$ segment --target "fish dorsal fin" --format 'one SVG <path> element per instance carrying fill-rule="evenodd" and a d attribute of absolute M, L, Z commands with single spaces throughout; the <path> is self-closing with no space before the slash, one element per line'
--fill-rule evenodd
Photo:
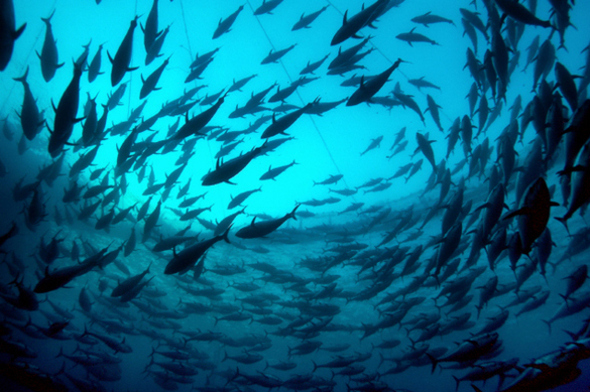
<path fill-rule="evenodd" d="M 254 226 L 255 222 L 256 216 L 254 216 L 251 223 L 251 226 Z"/>
<path fill-rule="evenodd" d="M 343 25 L 347 24 L 347 14 L 348 10 L 346 10 L 343 17 Z"/>

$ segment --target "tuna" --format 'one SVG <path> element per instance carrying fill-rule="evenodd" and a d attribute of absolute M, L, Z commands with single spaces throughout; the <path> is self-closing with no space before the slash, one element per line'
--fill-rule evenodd
<path fill-rule="evenodd" d="M 62 153 L 64 148 L 72 134 L 73 130 L 74 124 L 82 120 L 84 118 L 76 118 L 79 104 L 79 86 L 82 73 L 81 64 L 78 66 L 74 63 L 74 68 L 73 77 L 70 83 L 64 92 L 58 104 L 57 109 L 54 105 L 55 114 L 54 127 L 49 140 L 48 151 L 53 159 Z"/>
<path fill-rule="evenodd" d="M 230 243 L 228 237 L 229 231 L 231 227 L 228 227 L 226 231 L 222 235 L 216 236 L 208 240 L 203 241 L 188 247 L 177 253 L 174 249 L 174 257 L 170 260 L 165 269 L 164 273 L 168 275 L 178 273 L 187 270 L 196 264 L 197 262 L 209 248 L 219 241 L 223 240 L 228 243 Z"/>
<path fill-rule="evenodd" d="M 59 64 L 56 42 L 52 32 L 51 22 L 50 22 L 55 12 L 55 9 L 48 18 L 41 18 L 46 25 L 46 29 L 45 38 L 41 54 L 37 53 L 37 54 L 41 61 L 42 74 L 46 82 L 49 82 L 54 76 L 57 69 L 64 65 L 64 63 Z"/>
<path fill-rule="evenodd" d="M 12 56 L 14 46 L 14 42 L 18 39 L 23 32 L 26 26 L 26 23 L 17 29 L 16 28 L 14 5 L 12 0 L 3 0 L 1 5 L 0 16 L 0 71 L 4 71 L 6 68 Z"/>
<path fill-rule="evenodd" d="M 131 22 L 128 30 L 116 53 L 114 59 L 107 51 L 107 53 L 112 64 L 111 81 L 112 86 L 115 87 L 123 78 L 126 72 L 138 69 L 138 67 L 130 68 L 131 57 L 132 53 L 133 37 L 134 30 L 137 25 L 138 15 Z M 154 0 L 155 5 L 158 0 Z"/>

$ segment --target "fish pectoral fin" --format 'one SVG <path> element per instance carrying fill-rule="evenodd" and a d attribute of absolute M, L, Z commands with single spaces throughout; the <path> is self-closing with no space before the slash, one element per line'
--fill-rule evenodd
<path fill-rule="evenodd" d="M 12 33 L 12 37 L 14 41 L 15 40 L 20 37 L 20 36 L 23 32 L 26 26 L 26 23 L 25 23 L 18 29 Z"/>
<path fill-rule="evenodd" d="M 139 65 L 138 67 L 131 67 L 127 68 L 126 72 L 127 71 L 128 72 L 133 71 L 139 69 Z"/>
<path fill-rule="evenodd" d="M 524 207 L 522 208 L 517 210 L 511 213 L 510 213 L 503 218 L 503 220 L 512 218 L 519 215 L 526 215 L 530 213 L 530 209 L 526 207 Z"/>

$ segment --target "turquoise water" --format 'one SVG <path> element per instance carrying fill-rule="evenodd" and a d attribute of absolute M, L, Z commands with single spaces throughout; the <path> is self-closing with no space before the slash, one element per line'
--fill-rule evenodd
<path fill-rule="evenodd" d="M 334 46 L 329 45 L 346 12 L 349 20 L 361 10 L 362 2 L 284 1 L 269 14 L 254 15 L 258 2 L 161 1 L 158 5 L 158 31 L 170 26 L 159 56 L 146 66 L 143 28 L 153 3 L 149 1 L 61 1 L 51 2 L 15 2 L 16 28 L 26 23 L 6 69 L 0 73 L 0 115 L 4 120 L 0 159 L 7 172 L 2 178 L 2 234 L 15 222 L 19 232 L 0 248 L 8 253 L 3 271 L 7 341 L 23 341 L 39 357 L 27 360 L 43 373 L 57 373 L 63 361 L 54 359 L 61 347 L 68 356 L 75 349 L 84 330 L 126 339 L 133 353 L 118 353 L 117 380 L 100 382 L 108 390 L 156 390 L 172 386 L 172 379 L 158 374 L 167 358 L 156 354 L 156 365 L 148 366 L 151 349 L 181 351 L 181 343 L 198 331 L 212 331 L 234 339 L 250 337 L 267 345 L 244 345 L 218 338 L 188 342 L 191 359 L 181 361 L 199 374 L 175 384 L 181 391 L 204 386 L 265 391 L 271 384 L 294 390 L 293 376 L 315 377 L 297 384 L 299 389 L 343 390 L 373 383 L 375 388 L 453 390 L 466 370 L 431 371 L 431 361 L 423 354 L 414 362 L 388 360 L 409 352 L 418 353 L 404 328 L 414 317 L 439 312 L 432 299 L 441 291 L 432 275 L 403 299 L 405 306 L 414 298 L 426 298 L 397 323 L 362 339 L 364 333 L 396 311 L 378 304 L 419 277 L 435 273 L 427 265 L 440 251 L 441 222 L 446 209 L 428 217 L 434 206 L 447 206 L 464 183 L 464 206 L 471 203 L 470 214 L 459 218 L 462 228 L 459 269 L 446 282 L 464 278 L 475 230 L 484 220 L 471 214 L 487 200 L 492 167 L 505 168 L 507 158 L 499 150 L 513 115 L 519 123 L 514 172 L 507 177 L 504 215 L 523 206 L 516 196 L 526 188 L 525 172 L 540 167 L 545 154 L 533 159 L 538 137 L 533 124 L 522 127 L 525 108 L 542 89 L 533 90 L 535 60 L 525 69 L 530 46 L 537 36 L 553 44 L 557 60 L 574 76 L 578 88 L 587 81 L 588 4 L 579 1 L 568 13 L 573 27 L 566 28 L 563 49 L 557 32 L 538 26 L 525 26 L 516 44 L 503 29 L 510 63 L 517 60 L 503 99 L 496 99 L 489 88 L 485 94 L 491 114 L 480 131 L 480 99 L 472 115 L 467 96 L 475 80 L 465 65 L 468 47 L 482 63 L 487 49 L 496 50 L 477 30 L 477 51 L 464 29 L 460 7 L 476 12 L 485 23 L 489 19 L 484 3 L 401 1 L 358 34 L 371 38 L 360 52 L 369 52 L 359 63 L 364 67 L 341 76 L 326 74 L 341 45 L 343 50 L 362 42 L 354 38 Z M 547 225 L 554 243 L 544 278 L 538 267 L 521 287 L 550 292 L 545 305 L 516 318 L 521 306 L 510 306 L 508 320 L 497 330 L 503 349 L 493 361 L 517 359 L 521 372 L 532 360 L 561 347 L 572 339 L 560 330 L 578 331 L 588 311 L 552 322 L 551 335 L 542 319 L 549 319 L 565 301 L 566 277 L 586 262 L 585 252 L 567 257 L 576 242 L 556 219 L 567 213 L 557 172 L 564 167 L 565 143 L 562 139 L 546 168 L 532 175 L 544 177 L 558 207 L 552 207 Z M 321 116 L 304 114 L 286 131 L 292 139 L 265 155 L 256 156 L 230 183 L 202 186 L 202 178 L 220 164 L 263 145 L 262 132 L 273 122 L 270 118 L 254 132 L 237 135 L 238 145 L 219 162 L 216 158 L 226 136 L 211 137 L 222 128 L 229 132 L 244 131 L 262 116 L 270 116 L 278 105 L 267 101 L 278 90 L 274 86 L 266 96 L 263 111 L 237 119 L 230 115 L 253 95 L 277 83 L 282 90 L 298 79 L 301 69 L 328 56 L 324 63 L 284 102 L 300 108 L 320 97 L 320 103 L 347 100 L 357 88 L 340 86 L 348 77 L 381 74 L 398 59 L 404 60 L 370 103 L 347 107 L 345 101 Z M 71 80 L 75 61 L 89 42 L 88 62 L 103 43 L 101 74 L 91 83 L 86 69 L 81 76 L 77 117 L 82 119 L 88 98 L 96 98 L 98 119 L 110 96 L 123 82 L 128 84 L 118 106 L 108 111 L 105 136 L 91 165 L 72 177 L 70 167 L 96 145 L 81 146 L 82 130 L 89 117 L 75 124 L 53 182 L 46 178 L 37 188 L 48 216 L 27 228 L 33 194 L 15 197 L 14 186 L 33 183 L 43 167 L 60 160 L 51 158 L 47 147 L 61 97 Z M 75 277 L 72 282 L 47 294 L 48 301 L 70 311 L 63 340 L 31 338 L 19 330 L 29 316 L 39 328 L 51 325 L 45 312 L 57 312 L 48 302 L 41 302 L 38 310 L 21 310 L 8 304 L 19 292 L 9 281 L 23 278 L 24 287 L 33 289 L 46 273 L 38 244 L 59 238 L 59 257 L 47 268 L 50 272 L 75 264 L 71 249 L 79 247 L 82 261 L 108 245 L 110 251 L 124 245 L 133 231 L 138 241 L 129 256 L 118 255 L 117 262 Z M 157 242 L 191 225 L 186 234 L 201 241 L 214 237 L 207 227 L 240 210 L 227 208 L 233 196 L 260 188 L 246 199 L 228 234 L 230 243 L 218 242 L 208 251 L 202 276 L 223 293 L 218 296 L 198 296 L 189 290 L 209 287 L 192 279 L 193 274 L 164 275 L 165 267 L 174 256 L 173 251 L 151 252 Z M 484 268 L 464 296 L 474 296 L 459 312 L 439 311 L 441 324 L 465 312 L 471 313 L 472 328 L 426 338 L 427 352 L 434 357 L 470 337 L 516 297 L 515 290 L 489 301 L 477 319 L 480 287 L 497 275 L 499 287 L 516 282 L 506 250 L 491 271 L 484 249 L 471 267 Z M 187 115 L 192 118 L 217 103 L 199 104 L 213 94 L 226 92 L 234 82 L 255 74 L 239 91 L 230 91 L 201 137 L 190 136 L 175 147 L 171 142 L 141 162 L 145 146 L 170 139 L 169 128 L 187 121 L 181 112 L 159 116 L 163 106 L 199 86 Z M 12 79 L 24 75 L 28 66 L 27 82 L 47 124 L 32 140 L 21 139 L 22 84 Z M 133 127 L 158 115 L 156 122 L 138 135 L 128 159 L 140 161 L 122 177 L 114 167 L 132 127 L 119 134 L 112 127 L 125 121 L 140 104 L 144 106 Z M 95 203 L 117 194 L 117 200 L 102 203 L 85 222 L 76 219 L 85 201 L 64 202 L 64 189 L 71 187 L 70 178 L 89 188 L 101 183 L 113 186 L 89 201 Z M 111 82 L 111 62 L 136 14 L 139 24 L 134 31 L 130 70 L 115 87 Z M 106 301 L 118 283 L 147 269 L 150 281 L 130 306 Z M 43 78 L 39 58 L 46 35 L 45 19 L 55 10 L 50 22 L 61 65 L 48 83 Z M 234 234 L 252 223 L 283 217 L 299 205 L 296 217 L 262 239 L 241 239 Z M 430 139 L 435 163 L 452 171 L 448 191 L 432 178 L 433 167 L 416 143 L 417 132 Z M 474 126 L 470 155 L 462 137 L 449 152 L 447 137 L 454 121 L 467 115 Z M 368 381 L 356 382 L 320 366 L 340 356 L 353 359 L 355 377 L 383 374 Z M 415 100 L 424 117 L 398 103 L 385 107 L 379 97 L 390 97 L 396 85 Z M 150 184 L 163 184 L 187 149 L 192 154 L 175 184 L 145 196 Z M 142 243 L 146 218 L 135 221 L 140 208 L 151 196 L 147 216 L 162 202 L 156 226 Z M 389 179 L 402 167 L 423 160 L 420 170 L 406 181 L 407 174 L 382 182 L 384 189 L 360 186 L 375 178 Z M 218 48 L 199 80 L 185 83 L 193 60 Z M 140 100 L 142 82 L 169 58 L 155 91 Z M 95 380 L 99 366 L 76 366 L 67 359 L 65 374 Z M 96 229 L 99 219 L 135 205 L 124 221 Z M 289 350 L 307 340 L 323 343 L 314 353 L 288 357 Z M 230 31 L 212 40 L 219 22 L 242 6 Z M 421 26 L 410 20 L 429 11 L 452 21 Z M 401 278 L 405 262 L 420 244 L 425 248 L 414 271 Z M 396 37 L 413 29 L 438 43 L 406 43 Z M 290 30 L 301 17 L 326 7 L 308 29 Z M 471 167 L 478 145 L 490 148 L 485 168 Z M 569 233 L 585 230 L 586 224 L 578 209 L 568 221 Z M 509 239 L 523 230 L 514 222 L 500 219 L 493 231 L 506 227 Z M 269 53 L 294 46 L 278 63 L 260 64 Z M 547 2 L 538 2 L 536 16 L 557 23 Z M 589 384 L 586 371 L 578 379 L 558 390 L 580 390 Z M 273 180 L 260 180 L 265 171 L 296 162 Z M 249 365 L 230 358 L 248 351 L 263 358 Z M 427 94 L 439 105 L 440 131 L 428 108 Z M 91 312 L 83 311 L 78 298 L 83 287 L 93 302 Z M 407 146 L 393 157 L 396 135 L 404 128 Z M 264 366 L 292 360 L 298 366 L 285 372 Z M 269 296 L 258 309 L 242 301 L 247 296 Z M 234 311 L 221 306 L 234 305 L 247 320 L 220 320 Z M 439 87 L 417 89 L 410 81 L 421 77 Z M 193 314 L 186 301 L 213 307 L 202 314 Z M 181 215 L 194 208 L 207 208 L 195 219 L 181 220 Z M 475 384 L 486 392 L 497 388 L 497 375 L 489 382 Z M 273 264 L 279 271 L 263 272 L 254 267 L 255 262 Z M 381 342 L 396 338 L 402 342 L 394 348 L 377 348 Z M 371 298 L 362 296 L 383 281 L 388 284 Z M 178 207 L 183 199 L 205 195 L 189 207 Z M 337 174 L 343 177 L 334 185 L 315 185 Z M 544 81 L 555 85 L 555 70 L 551 66 Z M 572 107 L 563 99 L 565 120 L 572 118 Z M 234 372 L 267 378 L 257 383 Z M 325 347 L 348 344 L 344 351 L 330 352 Z M 289 323 L 301 320 L 302 326 L 281 332 Z M 381 242 L 394 228 L 400 231 L 382 246 Z M 303 335 L 300 328 L 318 329 L 317 335 Z M 504 387 L 520 372 L 511 368 Z M 343 212 L 354 203 L 364 203 L 359 210 Z M 519 270 L 530 261 L 524 254 L 518 261 Z M 106 168 L 98 178 L 90 180 L 93 170 Z M 63 374 L 57 378 L 70 388 L 75 388 Z M 338 198 L 317 207 L 311 201 Z M 578 99 L 581 107 L 588 93 L 582 89 Z M 171 314 L 146 311 L 145 304 Z M 357 190 L 346 197 L 333 190 Z M 584 299 L 584 286 L 572 297 Z M 92 348 L 115 352 L 102 343 Z M 185 197 L 176 197 L 191 180 Z M 265 312 L 279 319 L 262 321 Z M 309 309 L 309 304 L 324 304 L 326 308 Z M 417 330 L 408 335 L 415 341 L 421 334 Z M 472 390 L 467 380 L 458 389 Z M 100 280 L 109 286 L 101 295 Z M 159 298 L 150 288 L 167 294 Z M 503 26 L 516 23 L 508 16 Z M 384 375 L 397 366 L 398 374 Z M 368 148 L 382 136 L 380 145 Z M 286 114 L 277 110 L 276 120 Z"/>

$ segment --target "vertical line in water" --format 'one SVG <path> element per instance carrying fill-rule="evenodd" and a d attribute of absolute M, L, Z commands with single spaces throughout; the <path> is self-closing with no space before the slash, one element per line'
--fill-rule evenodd
<path fill-rule="evenodd" d="M 132 83 L 133 79 L 130 75 L 129 87 L 128 92 L 128 115 L 127 113 L 128 119 L 130 116 L 132 111 L 131 108 L 131 101 L 132 87 Z M 134 18 L 137 14 L 138 2 L 138 0 L 135 1 Z"/>
<path fill-rule="evenodd" d="M 182 16 L 185 33 L 187 40 L 187 42 L 189 53 L 191 57 L 191 61 L 195 59 L 194 58 L 190 41 L 190 37 L 189 36 L 188 31 L 185 14 L 183 2 L 183 0 L 180 0 L 180 5 Z"/>
<path fill-rule="evenodd" d="M 337 163 L 328 146 L 312 116 L 310 115 L 309 117 L 329 156 L 334 166 L 339 174 L 342 174 Z M 276 51 L 276 49 L 271 40 L 268 34 L 264 28 L 258 17 L 254 15 L 263 32 L 270 44 L 273 50 Z M 293 81 L 282 60 L 280 58 L 279 61 L 287 76 L 291 84 Z M 295 92 L 301 101 L 302 105 L 306 104 L 297 90 Z M 254 10 L 249 0 L 246 0 L 249 6 L 254 14 Z M 343 177 L 343 181 L 348 188 L 348 185 Z"/>

